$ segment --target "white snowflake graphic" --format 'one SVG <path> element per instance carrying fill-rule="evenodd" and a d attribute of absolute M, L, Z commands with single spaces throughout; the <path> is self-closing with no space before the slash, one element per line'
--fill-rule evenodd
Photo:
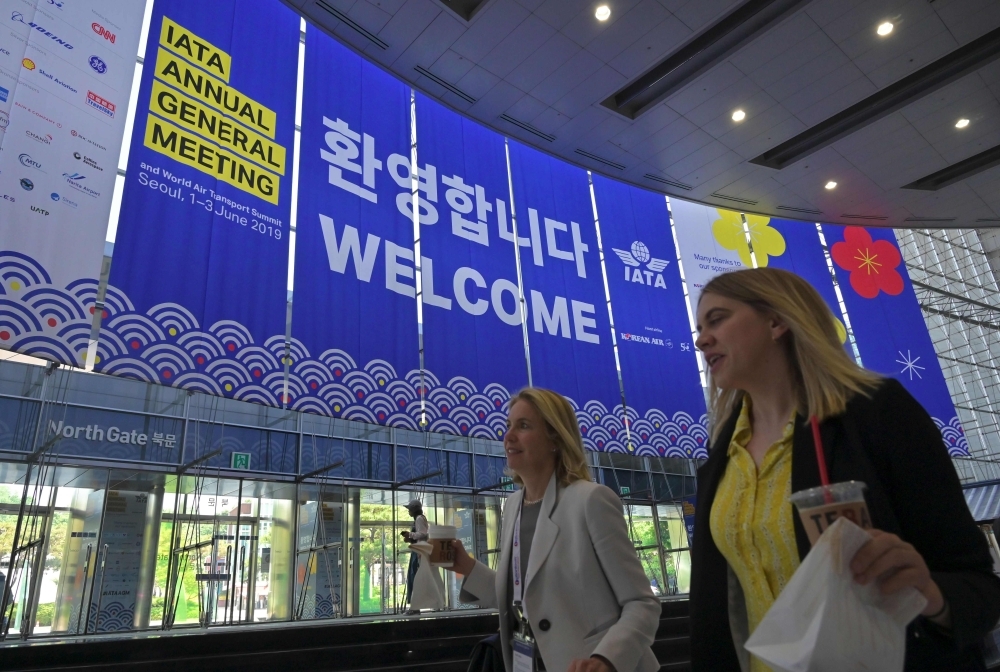
<path fill-rule="evenodd" d="M 897 363 L 902 364 L 903 368 L 900 372 L 901 374 L 908 373 L 911 381 L 912 381 L 915 374 L 918 379 L 922 379 L 920 372 L 927 367 L 916 365 L 920 358 L 920 356 L 912 357 L 910 350 L 907 350 L 906 356 L 900 351 L 898 351 L 901 359 L 896 359 Z"/>

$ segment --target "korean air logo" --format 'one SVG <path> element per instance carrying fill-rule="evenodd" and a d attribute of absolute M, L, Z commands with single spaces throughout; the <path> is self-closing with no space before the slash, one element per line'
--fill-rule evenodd
<path fill-rule="evenodd" d="M 89 62 L 91 68 L 100 74 L 104 74 L 107 70 L 107 66 L 105 62 L 100 58 L 95 55 L 90 57 Z"/>
<path fill-rule="evenodd" d="M 667 260 L 652 257 L 646 245 L 640 241 L 634 241 L 628 251 L 615 248 L 611 248 L 625 265 L 625 280 L 659 288 L 667 289 L 661 272 L 671 263 Z"/>

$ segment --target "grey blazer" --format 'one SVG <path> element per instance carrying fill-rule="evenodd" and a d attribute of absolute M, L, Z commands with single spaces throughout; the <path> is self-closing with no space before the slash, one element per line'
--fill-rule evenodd
<path fill-rule="evenodd" d="M 608 487 L 581 480 L 561 488 L 553 475 L 544 496 L 532 543 L 525 579 L 524 605 L 543 660 L 549 672 L 565 672 L 572 660 L 597 654 L 610 661 L 618 672 L 657 672 L 660 666 L 651 648 L 662 611 L 629 539 L 620 500 Z M 507 594 L 514 523 L 523 497 L 523 488 L 509 496 L 505 505 L 497 572 L 478 561 L 462 586 L 461 601 L 498 609 L 506 672 L 513 670 Z"/>

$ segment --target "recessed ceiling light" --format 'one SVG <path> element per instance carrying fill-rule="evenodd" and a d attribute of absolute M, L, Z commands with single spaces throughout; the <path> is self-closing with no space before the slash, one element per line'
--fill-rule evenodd
<path fill-rule="evenodd" d="M 734 111 L 732 115 L 732 120 L 739 122 L 745 119 L 746 114 L 743 110 L 739 109 Z"/>
<path fill-rule="evenodd" d="M 837 182 L 833 181 L 828 181 L 825 185 L 825 189 L 830 190 L 836 188 L 837 184 Z"/>
<path fill-rule="evenodd" d="M 889 35 L 892 31 L 894 27 L 891 22 L 886 21 L 879 25 L 877 29 L 877 33 L 881 36 L 885 36 Z"/>
<path fill-rule="evenodd" d="M 956 128 L 962 129 L 966 127 L 970 124 L 970 120 L 966 118 L 961 118 L 963 119 L 959 119 L 955 125 Z"/>
<path fill-rule="evenodd" d="M 606 5 L 601 5 L 596 9 L 595 16 L 599 21 L 603 21 L 607 20 L 610 16 L 611 12 L 610 8 Z"/>

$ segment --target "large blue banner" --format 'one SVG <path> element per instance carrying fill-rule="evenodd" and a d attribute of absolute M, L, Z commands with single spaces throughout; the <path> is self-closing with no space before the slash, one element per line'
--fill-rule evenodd
<path fill-rule="evenodd" d="M 627 452 L 620 387 L 617 376 L 587 172 L 511 140 L 509 147 L 516 216 L 516 232 L 519 246 L 529 345 L 529 357 L 533 386 L 552 388 L 571 399 L 575 406 L 587 449 L 611 452 Z"/>
<path fill-rule="evenodd" d="M 708 458 L 707 417 L 684 294 L 664 196 L 594 174 L 593 183 L 612 305 L 631 441 L 637 455 L 689 458 Z"/>
<path fill-rule="evenodd" d="M 818 292 L 827 304 L 836 319 L 835 325 L 842 344 L 847 343 L 847 333 L 841 310 L 823 248 L 815 224 L 788 220 L 770 219 L 769 226 L 780 233 L 785 242 L 785 249 L 783 253 L 769 258 L 768 264 L 772 267 L 784 269 L 795 273 L 810 283 Z"/>
<path fill-rule="evenodd" d="M 862 361 L 866 368 L 899 380 L 927 410 L 941 431 L 950 454 L 960 456 L 969 454 L 968 444 L 956 412 L 925 322 L 903 262 L 893 230 L 852 226 L 822 225 L 828 244 Z"/>
<path fill-rule="evenodd" d="M 284 385 L 283 356 L 299 18 L 278 0 L 157 0 L 153 11 L 126 180 L 96 365 L 99 371 L 272 405 L 279 404 Z"/>
<path fill-rule="evenodd" d="M 518 299 L 517 269 L 510 215 L 505 142 L 501 136 L 421 95 L 416 96 L 418 161 L 440 179 L 437 223 L 421 225 L 424 380 L 428 391 L 425 407 L 431 430 L 499 439 L 503 436 L 509 396 L 528 383 Z"/>
<path fill-rule="evenodd" d="M 417 428 L 421 426 L 419 353 L 415 275 L 412 176 L 419 178 L 419 214 L 422 225 L 436 223 L 438 194 L 432 168 L 410 165 L 410 88 L 312 27 L 307 32 L 303 95 L 300 173 L 293 301 L 291 371 L 289 387 L 292 408 L 375 423 Z"/>

